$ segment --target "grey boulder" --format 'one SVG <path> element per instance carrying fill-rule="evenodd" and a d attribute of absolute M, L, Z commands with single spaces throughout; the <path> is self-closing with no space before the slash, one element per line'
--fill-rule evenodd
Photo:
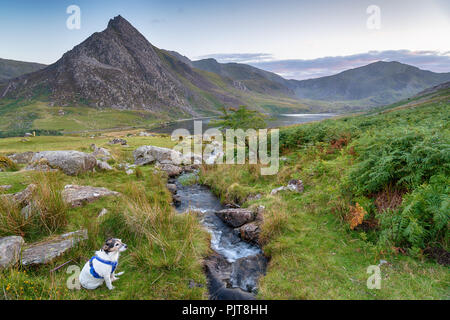
<path fill-rule="evenodd" d="M 255 218 L 255 216 L 253 212 L 247 209 L 239 208 L 232 208 L 228 209 L 224 209 L 219 211 L 217 211 L 214 213 L 223 221 L 229 225 L 235 228 L 239 227 L 247 223 L 252 222 Z"/>
<path fill-rule="evenodd" d="M 8 159 L 9 158 L 14 162 L 18 164 L 28 164 L 31 160 L 35 153 L 36 152 L 27 151 L 29 152 L 18 153 L 10 155 L 8 155 Z"/>
<path fill-rule="evenodd" d="M 88 238 L 87 230 L 79 230 L 77 231 L 68 233 L 61 235 L 55 239 L 41 243 L 33 244 L 22 251 L 21 264 L 24 265 L 42 264 L 47 263 L 51 261 L 73 247 L 79 242 Z"/>
<path fill-rule="evenodd" d="M 19 236 L 10 236 L 6 237 L 0 238 L 0 268 L 5 268 L 15 264 L 19 261 L 21 248 L 24 242 L 23 238 Z"/>
<path fill-rule="evenodd" d="M 96 158 L 92 155 L 77 151 L 69 150 L 71 151 L 45 151 L 36 153 L 31 160 L 32 164 L 27 167 L 28 170 L 34 170 L 37 165 L 44 163 L 48 164 L 49 167 L 55 169 L 55 168 L 59 169 L 68 175 L 77 175 L 84 172 L 91 171 L 95 168 L 97 162 Z"/>
<path fill-rule="evenodd" d="M 159 163 L 155 166 L 159 169 L 165 172 L 166 172 L 169 177 L 174 177 L 180 175 L 183 171 L 184 170 L 180 167 L 172 164 L 161 164 Z"/>
<path fill-rule="evenodd" d="M 238 229 L 240 238 L 245 241 L 247 242 L 254 243 L 258 243 L 261 230 L 259 224 L 255 222 L 251 222 L 242 226 Z"/>
<path fill-rule="evenodd" d="M 30 184 L 22 191 L 12 194 L 10 194 L 0 195 L 0 199 L 4 199 L 6 198 L 15 203 L 20 207 L 24 207 L 30 204 L 35 190 L 36 190 L 37 186 L 34 184 Z"/>
<path fill-rule="evenodd" d="M 150 164 L 156 162 L 162 163 L 169 164 L 177 163 L 181 158 L 181 153 L 177 151 L 171 149 L 154 146 L 142 146 L 133 151 L 133 155 L 136 165 L 141 165 Z"/>
<path fill-rule="evenodd" d="M 99 170 L 106 171 L 110 171 L 114 169 L 106 162 L 101 160 L 97 160 L 97 162 L 96 166 Z"/>
<path fill-rule="evenodd" d="M 91 153 L 96 159 L 100 159 L 101 160 L 106 161 L 111 159 L 111 154 L 106 148 L 98 147 L 94 144 L 91 145 L 91 150 L 93 150 L 93 152 Z"/>
<path fill-rule="evenodd" d="M 258 286 L 258 281 L 261 276 L 265 274 L 265 272 L 267 265 L 267 261 L 265 257 L 261 254 L 250 256 L 238 259 L 233 263 L 232 268 L 231 277 L 230 277 L 232 286 L 240 288 L 245 291 L 252 292 L 256 293 Z"/>
<path fill-rule="evenodd" d="M 86 203 L 89 203 L 97 200 L 103 197 L 110 196 L 118 196 L 120 193 L 101 187 L 82 186 L 74 185 L 66 185 L 62 193 L 63 200 L 68 204 L 73 207 L 77 207 L 81 206 Z"/>

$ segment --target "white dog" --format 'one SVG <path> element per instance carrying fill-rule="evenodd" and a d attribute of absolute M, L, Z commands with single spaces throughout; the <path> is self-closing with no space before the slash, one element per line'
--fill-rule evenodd
<path fill-rule="evenodd" d="M 121 272 L 116 274 L 114 272 L 117 266 L 120 253 L 127 249 L 127 244 L 122 243 L 121 239 L 111 238 L 105 241 L 105 243 L 101 250 L 97 251 L 95 255 L 85 264 L 79 276 L 80 283 L 84 288 L 92 290 L 97 288 L 105 282 L 109 290 L 115 289 L 111 282 L 120 279 L 116 277 L 121 275 L 125 272 Z"/>

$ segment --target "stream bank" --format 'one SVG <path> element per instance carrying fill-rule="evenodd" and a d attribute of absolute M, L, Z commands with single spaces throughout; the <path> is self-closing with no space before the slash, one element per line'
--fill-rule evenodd
<path fill-rule="evenodd" d="M 214 195 L 208 187 L 197 183 L 181 183 L 186 180 L 199 173 L 185 173 L 175 178 L 169 179 L 169 183 L 176 185 L 176 198 L 175 207 L 180 214 L 189 211 L 201 212 L 201 222 L 211 235 L 211 249 L 215 252 L 205 260 L 205 271 L 208 278 L 210 298 L 220 300 L 224 299 L 231 300 L 242 300 L 253 299 L 257 291 L 259 277 L 264 274 L 267 266 L 267 260 L 264 256 L 261 249 L 257 244 L 247 242 L 241 239 L 238 229 L 232 227 L 220 219 L 216 213 L 228 207 L 221 205 L 220 200 Z"/>

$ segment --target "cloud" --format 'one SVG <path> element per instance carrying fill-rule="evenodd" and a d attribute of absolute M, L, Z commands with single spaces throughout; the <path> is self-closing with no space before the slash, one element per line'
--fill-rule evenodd
<path fill-rule="evenodd" d="M 386 51 L 374 51 L 346 56 L 325 57 L 308 60 L 297 59 L 285 60 L 275 60 L 271 54 L 264 53 L 248 54 L 217 54 L 206 56 L 214 58 L 221 62 L 235 62 L 246 63 L 262 69 L 276 73 L 288 79 L 296 79 L 300 80 L 321 77 L 336 74 L 342 71 L 366 65 L 378 61 L 396 61 L 418 67 L 425 70 L 429 70 L 435 72 L 450 72 L 450 52 L 428 51 L 388 50 Z"/>

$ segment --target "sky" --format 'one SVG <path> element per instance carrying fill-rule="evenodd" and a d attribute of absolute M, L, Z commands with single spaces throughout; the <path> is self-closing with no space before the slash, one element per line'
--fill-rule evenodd
<path fill-rule="evenodd" d="M 315 0 L 311 1 L 299 0 L 207 0 L 175 1 L 165 0 L 50 0 L 44 1 L 0 0 L 0 58 L 51 64 L 56 61 L 66 52 L 95 32 L 104 30 L 110 18 L 120 14 L 131 23 L 154 45 L 160 48 L 177 51 L 193 60 L 210 57 L 216 58 L 220 62 L 242 62 L 275 72 L 287 78 L 304 79 L 332 74 L 380 60 L 394 60 L 437 72 L 450 72 L 450 0 Z M 81 9 L 80 29 L 67 29 L 66 22 L 70 15 L 66 11 L 69 5 L 76 5 Z"/>

